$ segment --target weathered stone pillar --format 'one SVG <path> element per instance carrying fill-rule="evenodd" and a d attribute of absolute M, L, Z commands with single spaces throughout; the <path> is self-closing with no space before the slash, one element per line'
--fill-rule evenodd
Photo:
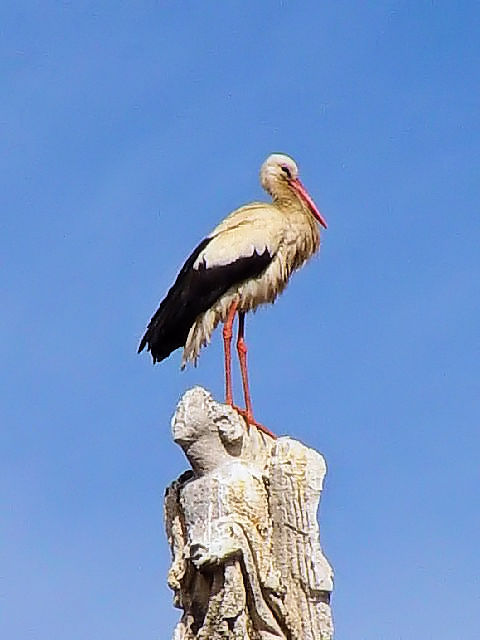
<path fill-rule="evenodd" d="M 180 476 L 166 491 L 165 504 L 166 530 L 172 553 L 172 564 L 167 578 L 174 593 L 174 604 L 184 612 L 173 634 L 173 640 L 275 640 L 332 640 L 333 630 L 329 600 L 333 585 L 332 570 L 321 550 L 316 516 L 326 469 L 324 459 L 319 453 L 288 437 L 275 440 L 246 425 L 245 420 L 229 406 L 215 402 L 205 389 L 197 387 L 185 393 L 172 420 L 173 439 L 182 447 L 193 469 Z"/>

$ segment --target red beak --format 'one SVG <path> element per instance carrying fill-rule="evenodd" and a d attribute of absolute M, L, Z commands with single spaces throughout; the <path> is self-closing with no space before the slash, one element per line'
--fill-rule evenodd
<path fill-rule="evenodd" d="M 326 221 L 322 215 L 319 211 L 313 200 L 308 193 L 301 181 L 297 178 L 290 180 L 290 184 L 296 193 L 301 197 L 308 207 L 311 212 L 321 225 L 327 230 L 327 225 Z"/>

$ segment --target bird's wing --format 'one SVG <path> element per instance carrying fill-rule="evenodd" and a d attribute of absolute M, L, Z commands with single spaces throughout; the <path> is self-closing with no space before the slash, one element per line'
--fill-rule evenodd
<path fill-rule="evenodd" d="M 147 344 L 155 362 L 164 359 L 174 350 L 184 345 L 189 331 L 198 316 L 206 311 L 231 287 L 262 274 L 272 260 L 278 247 L 279 239 L 279 221 L 274 221 L 275 212 L 266 218 L 265 213 L 260 213 L 269 205 L 249 205 L 234 212 L 215 229 L 210 236 L 201 242 L 184 264 L 174 283 L 151 320 L 139 347 L 140 352 Z"/>
<path fill-rule="evenodd" d="M 207 237 L 201 241 L 185 262 L 177 276 L 175 282 L 161 302 L 159 307 L 149 322 L 145 333 L 138 348 L 138 354 L 148 345 L 148 349 L 151 353 L 154 363 L 167 357 L 172 351 L 181 346 L 185 340 L 191 325 L 185 308 L 187 303 L 189 283 L 194 262 L 203 249 L 208 245 L 211 239 Z"/>
<path fill-rule="evenodd" d="M 253 203 L 236 210 L 217 226 L 210 235 L 210 242 L 199 252 L 193 265 L 193 269 L 211 269 L 234 264 L 239 260 L 251 258 L 255 261 L 255 255 L 259 256 L 267 253 L 271 260 L 277 251 L 282 238 L 284 227 L 282 216 L 276 208 L 270 205 L 262 203 Z M 245 277 L 253 277 L 258 274 L 250 274 Z"/>

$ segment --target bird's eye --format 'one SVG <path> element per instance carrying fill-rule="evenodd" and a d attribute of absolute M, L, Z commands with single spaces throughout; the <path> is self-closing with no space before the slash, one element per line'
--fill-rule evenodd
<path fill-rule="evenodd" d="M 290 180 L 291 176 L 292 178 L 290 170 L 287 165 L 282 165 L 281 168 L 282 170 Z"/>

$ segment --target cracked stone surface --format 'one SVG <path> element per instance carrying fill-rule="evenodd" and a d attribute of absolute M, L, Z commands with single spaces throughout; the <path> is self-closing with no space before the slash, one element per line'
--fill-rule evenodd
<path fill-rule="evenodd" d="M 329 597 L 333 588 L 333 572 L 320 546 L 317 512 L 326 470 L 325 461 L 319 453 L 288 436 L 274 440 L 253 427 L 248 428 L 243 418 L 229 406 L 218 403 L 200 386 L 184 393 L 172 421 L 172 437 L 183 449 L 191 467 L 168 487 L 165 498 L 165 524 L 173 558 L 168 577 L 169 585 L 174 592 L 174 604 L 184 612 L 173 633 L 173 640 L 219 639 L 258 640 L 330 640 L 334 637 Z"/>

